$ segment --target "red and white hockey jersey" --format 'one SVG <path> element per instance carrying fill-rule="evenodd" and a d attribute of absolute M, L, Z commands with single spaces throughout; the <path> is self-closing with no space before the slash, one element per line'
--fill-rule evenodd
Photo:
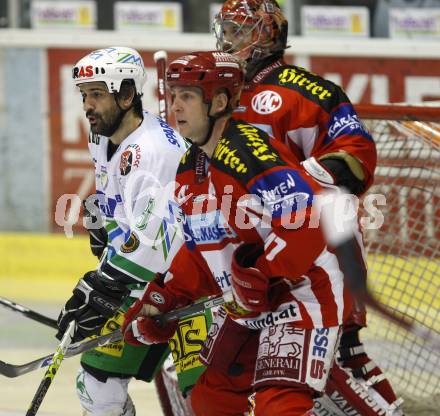
<path fill-rule="evenodd" d="M 264 254 L 258 259 L 257 266 L 269 277 L 284 277 L 271 291 L 272 310 L 252 317 L 244 316 L 236 318 L 239 323 L 253 329 L 257 329 L 287 322 L 293 322 L 301 328 L 328 327 L 341 325 L 351 308 L 348 292 L 344 285 L 344 278 L 335 255 L 328 251 L 320 227 L 308 227 L 313 207 L 313 198 L 320 189 L 319 185 L 304 172 L 287 147 L 279 142 L 270 140 L 269 135 L 249 124 L 231 120 L 218 143 L 210 160 L 196 145 L 191 146 L 182 159 L 178 170 L 176 195 L 184 213 L 185 244 L 174 258 L 166 284 L 170 291 L 182 298 L 194 300 L 201 297 L 231 291 L 231 261 L 234 250 L 241 243 L 258 243 L 264 246 Z"/>
<path fill-rule="evenodd" d="M 287 64 L 280 59 L 257 73 L 253 79 L 245 86 L 240 99 L 240 105 L 233 114 L 234 118 L 244 120 L 264 130 L 275 139 L 284 141 L 300 161 L 313 156 L 319 158 L 330 153 L 345 152 L 357 159 L 361 164 L 365 179 L 366 189 L 372 184 L 376 162 L 376 151 L 373 139 L 362 123 L 344 91 L 334 83 L 302 68 Z"/>

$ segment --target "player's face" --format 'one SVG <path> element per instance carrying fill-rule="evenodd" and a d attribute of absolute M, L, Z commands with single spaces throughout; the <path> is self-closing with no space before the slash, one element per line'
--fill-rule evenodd
<path fill-rule="evenodd" d="M 82 83 L 79 87 L 83 100 L 83 108 L 90 125 L 92 133 L 99 134 L 104 136 L 111 137 L 118 127 L 121 121 L 122 112 L 116 103 L 114 95 L 108 92 L 107 85 L 103 82 Z"/>
<path fill-rule="evenodd" d="M 248 25 L 240 25 L 232 21 L 222 21 L 215 24 L 215 31 L 217 39 L 217 48 L 225 52 L 231 53 L 244 60 L 248 58 L 249 52 L 249 48 L 252 44 L 252 27 Z"/>
<path fill-rule="evenodd" d="M 190 139 L 195 143 L 200 143 L 204 141 L 209 130 L 208 105 L 203 102 L 202 89 L 195 87 L 182 86 L 172 87 L 171 92 L 172 104 L 171 109 L 174 113 L 178 129 L 181 135 Z"/>

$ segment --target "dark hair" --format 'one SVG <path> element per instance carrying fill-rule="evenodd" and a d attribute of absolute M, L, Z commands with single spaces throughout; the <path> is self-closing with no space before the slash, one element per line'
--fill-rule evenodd
<path fill-rule="evenodd" d="M 122 81 L 119 92 L 115 94 L 117 99 L 121 98 L 125 98 L 131 96 L 134 92 L 134 96 L 132 102 L 132 107 L 135 115 L 141 118 L 143 117 L 143 107 L 141 98 L 143 94 L 136 91 L 136 86 L 135 88 L 134 80 L 128 79 Z"/>

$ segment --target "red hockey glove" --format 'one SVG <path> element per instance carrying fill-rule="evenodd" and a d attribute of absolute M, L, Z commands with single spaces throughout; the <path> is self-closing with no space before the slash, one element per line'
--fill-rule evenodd
<path fill-rule="evenodd" d="M 177 301 L 174 295 L 169 292 L 163 282 L 163 276 L 159 275 L 156 279 L 148 283 L 145 291 L 142 297 L 133 304 L 124 315 L 124 321 L 121 330 L 127 343 L 134 345 L 151 344 L 167 342 L 171 338 L 175 331 L 177 326 L 177 322 L 172 322 L 168 323 L 164 326 L 159 326 L 152 317 L 156 315 L 170 311 L 176 307 Z"/>
<path fill-rule="evenodd" d="M 124 338 L 127 343 L 133 345 L 149 345 L 154 344 L 167 343 L 174 334 L 177 328 L 177 321 L 170 322 L 162 327 L 153 319 L 149 317 L 140 316 L 136 320 L 132 321 L 128 331 L 125 331 Z"/>
<path fill-rule="evenodd" d="M 261 271 L 254 267 L 258 257 L 263 254 L 263 248 L 253 244 L 243 244 L 234 251 L 232 263 L 232 288 L 234 297 L 239 306 L 248 311 L 257 312 L 264 312 L 271 310 L 268 297 L 269 285 L 269 278 L 262 273 Z"/>

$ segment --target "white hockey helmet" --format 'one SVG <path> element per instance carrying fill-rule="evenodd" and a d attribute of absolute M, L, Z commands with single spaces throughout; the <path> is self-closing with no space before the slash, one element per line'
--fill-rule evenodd
<path fill-rule="evenodd" d="M 104 81 L 110 93 L 119 92 L 123 80 L 133 80 L 135 85 L 137 94 L 141 94 L 143 86 L 146 80 L 146 73 L 143 61 L 140 55 L 136 50 L 126 47 L 110 47 L 93 51 L 78 61 L 72 71 L 72 76 L 76 86 L 84 83 Z"/>

